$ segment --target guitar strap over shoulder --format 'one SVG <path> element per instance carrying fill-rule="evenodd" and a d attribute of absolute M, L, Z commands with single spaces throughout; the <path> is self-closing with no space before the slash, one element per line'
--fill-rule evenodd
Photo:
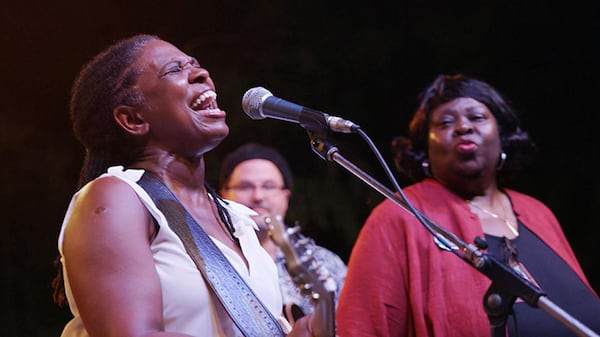
<path fill-rule="evenodd" d="M 276 337 L 285 336 L 281 326 L 276 319 L 258 298 L 208 235 L 180 203 L 170 189 L 159 179 L 154 175 L 146 171 L 137 183 L 146 190 L 156 205 L 164 214 L 168 221 L 170 228 L 180 237 L 187 251 L 208 284 L 240 331 L 247 337 L 261 336 Z"/>

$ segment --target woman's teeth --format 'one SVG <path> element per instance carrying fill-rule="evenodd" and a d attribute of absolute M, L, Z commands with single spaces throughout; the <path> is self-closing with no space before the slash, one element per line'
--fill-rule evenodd
<path fill-rule="evenodd" d="M 197 110 L 210 109 L 216 108 L 216 103 L 215 98 L 216 100 L 217 94 L 213 91 L 207 91 L 201 95 L 192 103 L 191 107 L 193 110 Z"/>

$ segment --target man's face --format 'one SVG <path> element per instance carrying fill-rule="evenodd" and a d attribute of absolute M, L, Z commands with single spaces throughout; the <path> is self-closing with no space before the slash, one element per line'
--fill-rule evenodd
<path fill-rule="evenodd" d="M 251 159 L 242 162 L 234 168 L 227 183 L 220 191 L 223 198 L 235 201 L 245 205 L 259 213 L 254 219 L 261 228 L 264 229 L 264 217 L 269 216 L 281 215 L 284 218 L 287 211 L 291 191 L 284 187 L 284 181 L 281 173 L 275 164 L 268 160 L 264 159 Z"/>

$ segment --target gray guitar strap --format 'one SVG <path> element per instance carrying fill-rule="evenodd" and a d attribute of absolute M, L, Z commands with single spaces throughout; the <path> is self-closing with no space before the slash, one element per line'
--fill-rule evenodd
<path fill-rule="evenodd" d="M 286 336 L 277 320 L 257 297 L 251 289 L 237 272 L 212 240 L 180 203 L 170 189 L 159 179 L 154 175 L 146 171 L 137 183 L 146 190 L 156 205 L 165 215 L 171 228 L 180 237 L 188 253 L 207 282 L 230 316 L 232 320 L 245 337 L 275 337 Z"/>

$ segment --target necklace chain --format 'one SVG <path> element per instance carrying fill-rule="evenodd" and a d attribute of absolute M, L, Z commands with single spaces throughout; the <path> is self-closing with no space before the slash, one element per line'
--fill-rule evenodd
<path fill-rule="evenodd" d="M 467 203 L 482 211 L 493 218 L 504 222 L 511 232 L 516 236 L 518 236 L 518 231 L 515 225 L 508 219 L 488 210 L 477 204 L 469 200 L 468 199 Z"/>

